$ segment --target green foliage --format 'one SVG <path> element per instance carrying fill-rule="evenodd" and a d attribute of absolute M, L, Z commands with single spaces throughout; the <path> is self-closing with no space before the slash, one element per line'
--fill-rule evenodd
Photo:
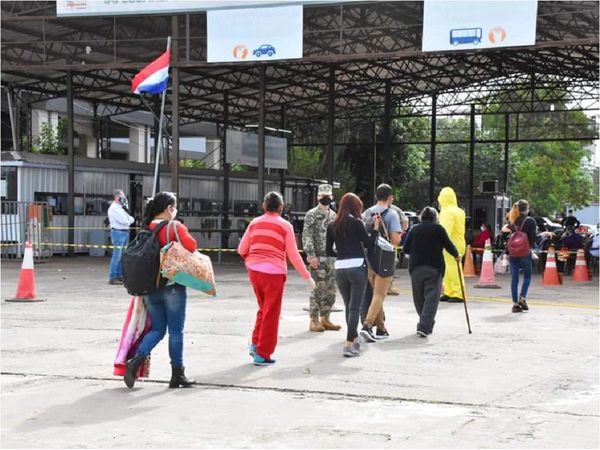
<path fill-rule="evenodd" d="M 586 164 L 586 160 L 590 157 L 590 151 L 581 142 L 573 141 L 566 142 L 554 142 L 523 144 L 517 145 L 514 152 L 514 158 L 513 169 L 510 174 L 509 189 L 514 199 L 527 198 L 537 214 L 548 215 L 554 211 L 561 211 L 567 202 L 576 208 L 588 205 L 594 198 L 593 192 L 592 171 Z"/>
<path fill-rule="evenodd" d="M 302 177 L 317 178 L 321 178 L 323 174 L 322 165 L 322 153 L 320 148 L 310 147 L 293 147 L 289 156 L 288 168 L 290 175 Z"/>
<path fill-rule="evenodd" d="M 202 168 L 206 168 L 206 164 L 205 161 L 201 160 L 194 160 L 187 159 L 183 160 L 180 160 L 180 167 L 185 168 L 195 168 L 197 169 Z"/>
<path fill-rule="evenodd" d="M 405 144 L 411 141 L 430 141 L 430 117 L 396 117 L 392 123 L 392 159 L 387 161 L 383 151 L 383 133 L 377 129 L 377 175 L 373 175 L 373 129 L 370 123 L 355 121 L 346 124 L 347 145 L 336 148 L 336 179 L 342 183 L 341 193 L 353 191 L 369 204 L 373 197 L 373 185 L 388 181 L 394 188 L 397 203 L 406 210 L 418 210 L 429 203 L 429 172 L 430 144 Z M 510 143 L 508 195 L 514 199 L 527 198 L 537 214 L 546 215 L 562 210 L 567 202 L 577 208 L 587 205 L 597 198 L 592 179 L 594 168 L 590 167 L 591 152 L 586 141 L 548 141 L 550 142 Z M 510 115 L 509 130 L 511 140 L 516 138 L 518 125 L 518 139 L 546 139 L 591 136 L 595 135 L 595 123 L 581 111 L 555 112 L 547 111 L 531 114 Z M 469 144 L 437 144 L 436 155 L 435 194 L 445 185 L 455 188 L 460 204 L 466 207 L 468 202 L 469 158 Z M 480 181 L 497 179 L 501 190 L 504 173 L 504 143 L 477 143 L 475 148 L 474 183 L 476 194 Z M 470 133 L 469 117 L 439 117 L 437 121 L 437 141 L 468 141 Z M 500 113 L 483 116 L 476 128 L 476 140 L 504 140 L 505 115 Z M 303 175 L 321 174 L 322 160 L 312 152 L 301 157 L 302 164 L 297 163 Z M 529 101 L 530 93 L 515 93 L 513 102 Z M 565 108 L 564 104 L 554 100 L 556 111 Z M 549 97 L 541 90 L 535 94 L 537 99 Z M 411 114 L 406 110 L 398 110 L 395 115 Z"/>
<path fill-rule="evenodd" d="M 59 155 L 63 155 L 67 153 L 66 137 L 67 135 L 67 120 L 63 118 L 59 118 L 57 126 L 53 127 L 47 123 L 43 123 L 40 128 L 40 133 L 33 141 L 32 151 L 36 153 Z"/>

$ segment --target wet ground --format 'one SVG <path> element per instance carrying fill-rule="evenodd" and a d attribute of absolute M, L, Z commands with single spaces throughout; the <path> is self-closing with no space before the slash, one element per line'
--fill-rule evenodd
<path fill-rule="evenodd" d="M 46 303 L 27 304 L 2 303 L 1 447 L 171 447 L 305 447 L 398 448 L 485 447 L 598 448 L 600 423 L 598 281 L 543 288 L 538 275 L 531 284 L 529 313 L 511 314 L 507 276 L 496 277 L 501 290 L 474 289 L 477 279 L 466 280 L 473 334 L 468 334 L 462 304 L 440 304 L 434 334 L 425 340 L 415 335 L 416 316 L 410 295 L 407 270 L 398 270 L 395 284 L 401 295 L 386 298 L 386 313 L 391 339 L 369 345 L 360 358 L 344 359 L 341 354 L 345 331 L 318 333 L 308 332 L 307 291 L 298 275 L 290 274 L 285 295 L 275 367 L 254 367 L 246 350 L 255 312 L 255 300 L 241 264 L 216 265 L 219 296 L 214 299 L 189 291 L 185 349 L 186 371 L 200 382 L 194 389 L 167 389 L 170 372 L 166 342 L 159 344 L 152 356 L 151 378 L 129 391 L 119 378 L 112 376 L 112 366 L 129 298 L 122 287 L 107 285 L 107 259 L 80 257 L 73 259 L 59 258 L 35 268 L 39 296 L 47 299 Z M 2 262 L 2 299 L 15 295 L 19 263 Z M 335 312 L 331 320 L 343 324 L 343 312 Z"/>

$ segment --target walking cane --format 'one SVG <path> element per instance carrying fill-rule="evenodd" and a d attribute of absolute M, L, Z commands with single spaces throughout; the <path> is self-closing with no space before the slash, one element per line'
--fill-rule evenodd
<path fill-rule="evenodd" d="M 465 293 L 464 283 L 461 271 L 460 262 L 460 260 L 457 260 L 457 265 L 459 280 L 460 280 L 461 290 L 463 297 L 464 301 L 463 301 L 466 318 L 468 329 L 469 334 L 472 334 L 468 312 L 467 307 L 467 301 Z"/>

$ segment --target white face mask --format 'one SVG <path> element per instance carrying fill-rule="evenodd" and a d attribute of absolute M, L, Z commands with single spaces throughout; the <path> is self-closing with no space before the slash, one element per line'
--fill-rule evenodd
<path fill-rule="evenodd" d="M 481 226 L 480 229 L 482 232 L 485 231 L 486 228 L 483 226 Z"/>

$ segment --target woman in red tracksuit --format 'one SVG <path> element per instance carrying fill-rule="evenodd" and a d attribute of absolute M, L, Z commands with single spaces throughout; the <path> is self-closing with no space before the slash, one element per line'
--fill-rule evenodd
<path fill-rule="evenodd" d="M 293 226 L 281 217 L 283 202 L 282 196 L 276 192 L 270 192 L 265 196 L 263 207 L 265 214 L 251 221 L 238 247 L 238 253 L 244 258 L 249 277 L 256 296 L 259 308 L 257 315 L 249 352 L 254 359 L 254 364 L 262 366 L 271 365 L 275 363 L 271 356 L 275 349 L 277 342 L 278 328 L 285 282 L 287 277 L 287 266 L 286 255 L 290 260 L 294 267 L 312 288 L 315 284 L 302 259 L 297 249 Z"/>

